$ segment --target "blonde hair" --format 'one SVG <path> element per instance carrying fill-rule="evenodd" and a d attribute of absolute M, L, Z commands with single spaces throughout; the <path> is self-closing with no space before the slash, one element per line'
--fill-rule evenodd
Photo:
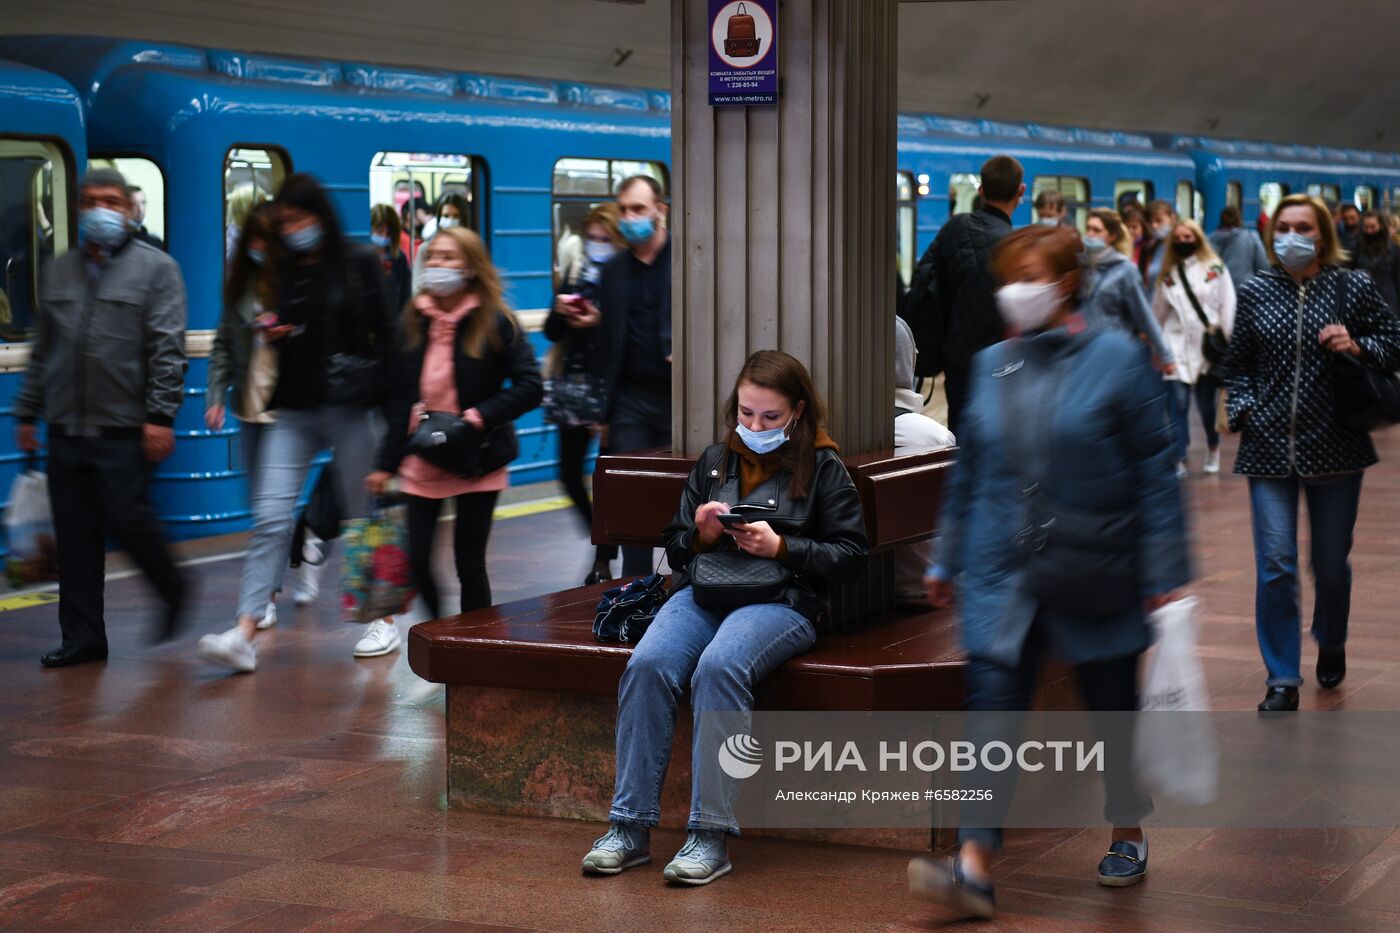
<path fill-rule="evenodd" d="M 1327 205 L 1318 197 L 1305 194 L 1293 194 L 1281 199 L 1270 218 L 1265 245 L 1270 261 L 1276 265 L 1282 265 L 1274 250 L 1274 241 L 1280 216 L 1288 207 L 1307 206 L 1313 210 L 1319 230 L 1319 240 L 1317 252 L 1318 262 L 1323 266 L 1338 266 L 1350 259 L 1349 254 L 1341 248 L 1335 225 Z"/>
<path fill-rule="evenodd" d="M 1132 242 L 1122 218 L 1115 210 L 1099 208 L 1089 211 L 1088 218 L 1093 219 L 1098 219 L 1105 229 L 1109 237 L 1109 245 L 1125 256 L 1131 256 L 1132 250 Z"/>
<path fill-rule="evenodd" d="M 1178 219 L 1173 225 L 1172 241 L 1167 242 L 1161 269 L 1158 278 L 1159 283 L 1167 279 L 1176 266 L 1185 260 L 1179 260 L 1171 243 L 1175 241 L 1175 234 L 1178 229 L 1184 228 L 1192 232 L 1196 240 L 1197 248 L 1193 255 L 1203 263 L 1220 262 L 1219 256 L 1214 251 L 1202 228 L 1196 221 L 1188 219 Z"/>
<path fill-rule="evenodd" d="M 236 185 L 227 198 L 227 221 L 235 225 L 241 230 L 253 209 L 258 204 L 271 198 L 259 192 L 252 182 L 243 182 Z"/>
<path fill-rule="evenodd" d="M 467 227 L 453 227 L 436 232 L 429 244 L 444 236 L 451 239 L 463 255 L 467 268 L 475 274 L 467 286 L 467 292 L 476 296 L 479 302 L 475 311 L 469 315 L 459 329 L 463 351 L 475 360 L 485 357 L 488 349 L 499 354 L 504 348 L 501 338 L 499 320 L 504 317 L 510 324 L 513 339 L 519 331 L 519 326 L 504 299 L 500 276 L 492 262 L 484 242 L 476 232 Z M 423 344 L 425 329 L 422 314 L 412 300 L 403 309 L 402 326 L 406 347 L 413 349 Z M 423 268 L 428 251 L 427 247 L 420 252 L 419 269 Z"/>

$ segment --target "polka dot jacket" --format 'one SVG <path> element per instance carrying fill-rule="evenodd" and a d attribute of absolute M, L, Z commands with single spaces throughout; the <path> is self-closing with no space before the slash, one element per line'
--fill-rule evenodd
<path fill-rule="evenodd" d="M 1342 322 L 1373 364 L 1390 373 L 1400 368 L 1400 323 L 1368 275 L 1328 267 L 1301 285 L 1279 267 L 1260 274 L 1240 285 L 1235 325 L 1224 364 L 1229 428 L 1243 433 L 1234 472 L 1258 477 L 1323 476 L 1359 471 L 1378 462 L 1369 434 L 1342 426 L 1335 417 L 1333 386 L 1326 352 L 1317 336 L 1327 324 Z"/>

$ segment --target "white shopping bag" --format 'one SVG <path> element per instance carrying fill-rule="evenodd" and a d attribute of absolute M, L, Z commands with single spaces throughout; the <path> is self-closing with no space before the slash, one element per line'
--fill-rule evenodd
<path fill-rule="evenodd" d="M 1209 701 L 1204 673 L 1197 652 L 1197 599 L 1190 597 L 1160 607 L 1147 620 L 1153 631 L 1155 645 L 1147 657 L 1147 673 L 1140 700 L 1140 711 L 1135 739 L 1134 758 L 1139 780 L 1144 789 L 1187 804 L 1206 805 L 1216 798 L 1218 774 L 1218 750 L 1209 713 Z"/>
<path fill-rule="evenodd" d="M 46 474 L 34 469 L 28 469 L 19 474 L 12 483 L 4 518 L 8 552 L 6 566 L 9 582 L 16 587 L 57 578 L 57 555 Z"/>

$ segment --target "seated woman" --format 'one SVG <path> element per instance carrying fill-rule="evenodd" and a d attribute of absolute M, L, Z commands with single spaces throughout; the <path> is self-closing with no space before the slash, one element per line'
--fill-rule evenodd
<path fill-rule="evenodd" d="M 831 439 L 824 430 L 825 409 L 803 364 L 785 352 L 759 351 L 747 359 L 726 405 L 728 437 L 704 451 L 689 476 L 676 517 L 666 530 L 667 555 L 674 572 L 672 594 L 633 653 L 620 683 L 617 728 L 617 776 L 609 828 L 582 860 L 585 873 L 612 874 L 650 861 L 649 829 L 659 822 L 659 797 L 669 758 L 678 703 L 688 687 L 697 721 L 703 712 L 751 713 L 755 685 L 790 658 L 808 650 L 830 617 L 829 584 L 859 577 L 868 557 L 860 499 Z M 740 832 L 727 802 L 732 798 L 713 749 L 695 741 L 692 751 L 692 802 L 686 842 L 662 874 L 669 881 L 706 885 L 730 870 L 725 837 Z M 708 607 L 724 594 L 697 593 L 691 576 L 697 556 L 735 552 L 782 563 L 789 580 L 774 601 L 742 606 L 726 613 Z M 733 512 L 763 515 L 763 520 L 725 526 L 717 516 Z"/>

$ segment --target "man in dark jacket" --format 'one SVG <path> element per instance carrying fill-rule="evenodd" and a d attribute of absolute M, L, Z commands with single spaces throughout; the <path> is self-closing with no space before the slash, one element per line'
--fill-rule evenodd
<path fill-rule="evenodd" d="M 980 350 L 1002 340 L 1005 330 L 995 302 L 996 281 L 989 265 L 994 244 L 1012 231 L 1011 217 L 1025 193 L 1023 168 L 1015 158 L 995 155 L 981 167 L 981 207 L 974 212 L 953 217 L 940 229 L 923 262 L 932 262 L 937 304 L 943 311 L 947 325 L 941 344 L 949 412 L 948 426 L 956 436 L 959 432 L 961 412 L 965 404 L 972 357 Z"/>
<path fill-rule="evenodd" d="M 28 370 L 13 407 L 19 423 L 17 445 L 24 452 L 39 451 L 36 420 L 42 416 L 49 425 L 48 473 L 61 579 L 59 617 L 63 644 L 40 659 L 45 666 L 58 667 L 105 659 L 108 651 L 103 613 L 105 534 L 112 532 L 167 605 L 159 636 L 171 636 L 185 596 L 185 581 L 167 551 L 164 535 L 146 491 L 153 466 L 173 451 L 173 421 L 181 404 L 186 366 L 185 348 L 186 304 L 182 278 L 175 260 L 131 235 L 132 199 L 124 177 L 113 169 L 90 171 L 79 184 L 81 246 L 56 259 L 46 283 Z"/>
<path fill-rule="evenodd" d="M 622 453 L 671 445 L 671 276 L 669 236 L 664 224 L 667 209 L 660 184 L 650 176 L 638 175 L 622 181 L 616 195 L 622 233 L 630 248 L 602 266 L 596 303 L 581 302 L 579 314 L 580 326 L 601 326 L 606 355 L 604 420 L 608 453 Z M 624 577 L 652 573 L 652 549 L 644 546 L 622 547 Z"/>

